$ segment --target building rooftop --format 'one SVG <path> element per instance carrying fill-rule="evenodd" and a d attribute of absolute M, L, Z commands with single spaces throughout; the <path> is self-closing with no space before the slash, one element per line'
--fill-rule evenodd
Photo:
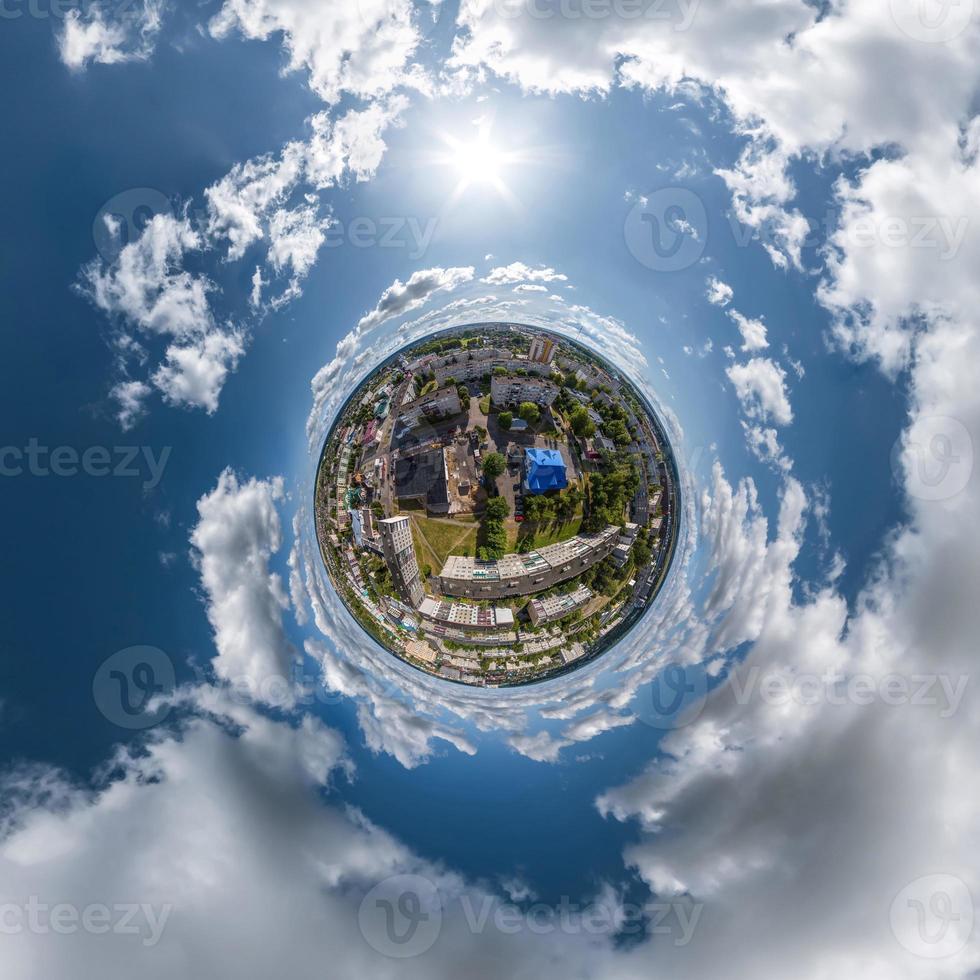
<path fill-rule="evenodd" d="M 587 586 L 581 585 L 574 592 L 550 596 L 545 598 L 531 600 L 533 604 L 545 614 L 550 616 L 563 611 L 570 611 L 587 602 L 594 594 Z"/>
<path fill-rule="evenodd" d="M 559 543 L 553 544 L 525 554 L 509 554 L 496 561 L 487 561 L 465 556 L 449 556 L 440 573 L 440 577 L 473 581 L 496 582 L 503 579 L 514 578 L 559 567 L 578 557 L 582 556 L 620 533 L 616 525 L 610 525 L 602 531 L 595 534 L 580 535 Z"/>
<path fill-rule="evenodd" d="M 465 603 L 449 601 L 426 597 L 419 608 L 419 612 L 426 618 L 463 627 L 488 630 L 500 628 L 512 627 L 514 623 L 514 616 L 510 607 L 482 607 Z"/>
<path fill-rule="evenodd" d="M 533 494 L 546 492 L 552 490 L 561 490 L 567 486 L 567 479 L 565 463 L 559 450 L 530 448 L 525 451 L 526 475 L 524 480 L 528 490 Z"/>
<path fill-rule="evenodd" d="M 424 498 L 428 504 L 447 504 L 449 499 L 445 463 L 442 448 L 400 458 L 395 465 L 395 493 L 398 498 Z"/>

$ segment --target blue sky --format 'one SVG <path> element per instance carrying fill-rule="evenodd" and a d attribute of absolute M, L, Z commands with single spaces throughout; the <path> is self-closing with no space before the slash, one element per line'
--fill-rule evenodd
<path fill-rule="evenodd" d="M 888 16 L 779 0 L 771 5 L 701 0 L 689 25 L 624 20 L 503 16 L 493 4 L 443 2 L 433 30 L 431 5 L 363 0 L 344 13 L 273 0 L 227 0 L 226 4 L 90 6 L 63 17 L 25 15 L 3 20 L 5 210 L 2 410 L 6 447 L 135 447 L 134 476 L 4 474 L 6 572 L 0 701 L 8 812 L 0 847 L 2 903 L 139 901 L 173 908 L 160 942 L 135 954 L 147 977 L 193 961 L 190 975 L 310 974 L 331 955 L 340 975 L 452 975 L 458 956 L 485 964 L 485 976 L 576 969 L 584 976 L 761 975 L 750 946 L 775 934 L 771 974 L 812 977 L 867 968 L 874 977 L 967 977 L 979 963 L 970 896 L 976 706 L 969 687 L 974 642 L 976 359 L 976 22 L 937 40 L 896 0 Z M 684 541 L 669 584 L 639 629 L 588 671 L 519 692 L 463 692 L 402 669 L 358 632 L 325 581 L 311 533 L 311 471 L 334 410 L 371 366 L 411 339 L 452 323 L 494 318 L 530 321 L 581 337 L 643 384 L 669 423 L 684 474 Z M 608 905 L 655 900 L 704 912 L 690 947 L 647 931 L 625 947 L 618 931 L 554 938 L 460 925 L 464 901 L 511 899 Z M 92 685 L 107 657 L 138 644 L 163 650 L 179 683 L 165 725 L 128 732 L 103 713 Z M 402 961 L 386 958 L 360 915 L 371 889 L 406 874 L 436 884 L 444 916 L 436 945 Z M 10 977 L 78 961 L 113 977 L 129 953 L 123 937 L 55 937 L 19 930 L 5 953 Z M 893 902 L 910 887 L 913 899 L 948 893 L 960 914 L 940 963 Z M 658 726 L 650 708 L 653 679 L 681 662 L 710 690 L 675 727 Z M 144 200 L 168 205 L 122 249 L 100 254 L 93 227 L 107 202 Z M 669 272 L 634 231 L 679 201 L 695 227 L 679 230 L 695 259 Z M 782 678 L 837 677 L 813 705 L 737 696 L 751 670 Z M 472 140 L 483 125 L 500 156 L 504 188 L 463 179 L 448 142 Z M 927 676 L 960 691 L 954 709 L 887 702 L 884 678 Z M 937 434 L 956 450 L 949 483 L 925 480 L 895 449 L 909 443 L 935 455 Z M 260 685 L 301 665 L 314 702 L 269 698 Z M 146 851 L 117 873 L 96 873 L 111 839 L 133 837 Z M 835 703 L 826 692 L 856 676 L 870 677 L 878 697 Z M 199 944 L 205 925 L 226 935 L 235 955 L 214 962 Z M 900 58 L 916 97 L 892 102 L 885 76 Z M 937 235 L 964 222 L 956 247 L 917 247 L 910 232 Z M 290 924 L 294 947 L 261 950 L 261 936 Z M 880 108 L 871 110 L 839 78 L 859 77 Z M 812 903 L 837 910 L 815 938 Z M 298 910 L 264 915 L 259 895 Z M 150 257 L 183 235 L 161 267 Z M 828 862 L 834 839 L 848 860 Z M 261 177 L 281 183 L 263 199 Z M 126 411 L 119 386 L 138 393 Z"/>

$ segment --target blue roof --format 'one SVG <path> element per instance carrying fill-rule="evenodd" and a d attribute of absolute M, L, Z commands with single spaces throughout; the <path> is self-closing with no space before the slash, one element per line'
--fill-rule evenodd
<path fill-rule="evenodd" d="M 552 490 L 561 490 L 567 486 L 567 480 L 565 464 L 560 452 L 552 449 L 527 449 L 525 453 L 526 457 L 526 471 L 525 484 L 530 493 L 542 493 Z"/>

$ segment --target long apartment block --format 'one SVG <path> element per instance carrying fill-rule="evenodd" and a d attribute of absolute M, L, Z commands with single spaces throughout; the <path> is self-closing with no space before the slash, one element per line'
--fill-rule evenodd
<path fill-rule="evenodd" d="M 471 557 L 449 556 L 435 583 L 438 590 L 445 595 L 483 599 L 490 599 L 524 595 L 542 591 L 578 575 L 609 555 L 617 543 L 619 527 L 611 525 L 596 534 L 583 535 L 524 554 L 511 554 L 494 561 L 482 561 Z"/>

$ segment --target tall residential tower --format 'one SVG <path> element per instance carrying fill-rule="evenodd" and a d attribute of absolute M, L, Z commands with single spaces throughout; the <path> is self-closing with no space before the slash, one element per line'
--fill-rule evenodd
<path fill-rule="evenodd" d="M 424 590 L 414 548 L 409 517 L 401 516 L 384 519 L 378 522 L 384 557 L 396 589 L 404 600 L 416 608 L 420 605 L 424 597 Z"/>

